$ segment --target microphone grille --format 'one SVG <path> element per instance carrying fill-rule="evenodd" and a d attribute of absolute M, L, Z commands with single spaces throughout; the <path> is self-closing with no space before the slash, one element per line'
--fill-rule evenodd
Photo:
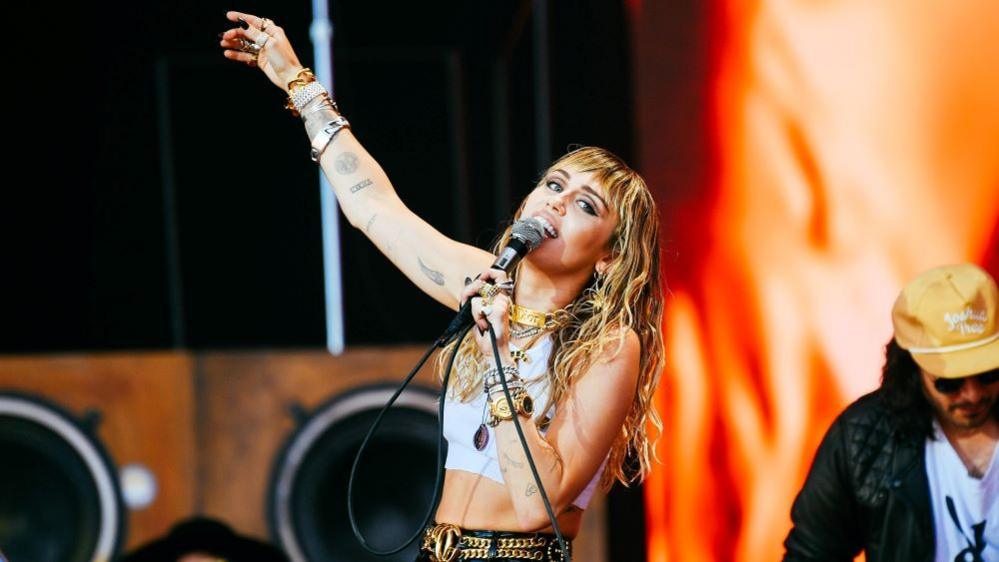
<path fill-rule="evenodd" d="M 514 223 L 512 227 L 511 236 L 516 237 L 523 241 L 530 251 L 537 247 L 544 239 L 544 228 L 542 224 L 538 219 L 532 217 L 525 219 L 519 220 Z"/>

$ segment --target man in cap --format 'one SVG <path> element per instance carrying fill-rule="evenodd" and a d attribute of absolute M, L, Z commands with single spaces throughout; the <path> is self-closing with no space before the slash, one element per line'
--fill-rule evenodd
<path fill-rule="evenodd" d="M 793 527 L 785 541 L 785 560 L 851 561 L 863 550 L 867 561 L 999 562 L 999 405 L 999 326 L 996 321 L 999 290 L 994 279 L 976 265 L 963 264 L 936 268 L 921 275 L 904 288 L 892 309 L 894 336 L 888 345 L 880 388 L 851 404 L 833 423 L 819 447 L 805 483 L 792 506 Z"/>

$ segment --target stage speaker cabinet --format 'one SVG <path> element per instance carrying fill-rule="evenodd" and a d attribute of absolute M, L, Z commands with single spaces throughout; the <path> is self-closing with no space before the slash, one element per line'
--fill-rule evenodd
<path fill-rule="evenodd" d="M 354 455 L 378 412 L 423 353 L 423 347 L 357 348 L 335 358 L 324 352 L 284 353 L 206 353 L 198 360 L 199 386 L 203 402 L 201 410 L 203 511 L 228 522 L 241 532 L 270 537 L 295 561 L 413 560 L 416 545 L 394 558 L 379 558 L 367 554 L 354 537 L 347 518 L 346 487 Z M 435 475 L 437 436 L 437 387 L 431 359 L 386 417 L 367 452 L 355 492 L 357 514 L 365 533 L 377 547 L 395 546 L 418 527 L 431 500 Z"/>
<path fill-rule="evenodd" d="M 116 354 L 0 357 L 0 548 L 11 561 L 62 562 L 108 561 L 128 546 L 164 532 L 174 520 L 190 512 L 194 505 L 194 435 L 192 423 L 191 361 L 185 354 L 149 353 L 138 355 Z M 157 496 L 144 509 L 128 510 L 123 501 L 124 491 L 119 474 L 122 467 L 129 473 L 151 477 L 127 489 Z"/>
<path fill-rule="evenodd" d="M 35 409 L 50 408 L 50 418 L 66 420 L 63 427 L 77 427 L 76 438 L 54 436 L 44 451 L 61 451 L 69 457 L 73 443 L 90 443 L 95 472 L 101 466 L 105 475 L 87 477 L 106 486 L 76 495 L 103 500 L 102 509 L 118 506 L 117 524 L 104 523 L 87 537 L 115 536 L 95 542 L 113 544 L 112 552 L 126 551 L 166 534 L 176 522 L 196 514 L 220 519 L 242 534 L 270 540 L 286 551 L 293 562 L 407 560 L 415 559 L 415 545 L 394 558 L 375 558 L 360 549 L 347 521 L 346 484 L 354 454 L 377 412 L 422 354 L 424 346 L 354 348 L 337 358 L 322 350 L 147 353 L 9 357 L 0 358 L 0 393 L 25 398 Z M 433 366 L 427 364 L 387 418 L 363 461 L 354 497 L 357 516 L 366 537 L 380 550 L 397 545 L 419 525 L 432 494 L 437 438 L 437 384 Z M 574 549 L 575 562 L 606 561 L 604 501 L 598 493 L 584 519 L 584 530 Z M 134 497 L 115 475 L 120 467 L 142 467 L 153 477 L 153 499 L 124 513 L 120 499 Z M 49 560 L 33 556 L 21 558 L 6 550 L 2 533 L 24 522 L 25 507 L 10 506 L 5 492 L 0 495 L 0 546 L 11 559 Z M 0 478 L 36 489 L 26 468 L 12 481 L 4 470 L 13 470 L 4 453 Z M 21 433 L 26 421 L 1 418 L 0 437 Z M 96 554 L 71 560 L 105 560 Z"/>

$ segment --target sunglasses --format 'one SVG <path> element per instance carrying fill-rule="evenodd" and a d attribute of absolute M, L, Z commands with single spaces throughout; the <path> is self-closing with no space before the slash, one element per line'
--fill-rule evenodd
<path fill-rule="evenodd" d="M 934 388 L 939 392 L 945 394 L 950 394 L 958 392 L 963 386 L 966 380 L 976 379 L 982 385 L 989 385 L 999 381 L 999 368 L 991 371 L 977 375 L 959 378 L 936 378 L 933 382 Z"/>

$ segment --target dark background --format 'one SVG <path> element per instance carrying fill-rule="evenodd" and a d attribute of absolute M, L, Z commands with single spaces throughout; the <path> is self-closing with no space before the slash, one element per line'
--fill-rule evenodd
<path fill-rule="evenodd" d="M 252 1 L 242 4 L 184 1 L 167 3 L 112 2 L 62 7 L 26 5 L 11 13 L 6 59 L 10 92 L 22 96 L 7 106 L 7 169 L 0 266 L 0 353 L 55 353 L 123 350 L 316 348 L 326 345 L 318 170 L 308 157 L 308 144 L 301 122 L 283 109 L 284 95 L 258 71 L 223 58 L 217 35 L 232 25 L 223 16 L 230 8 L 271 18 L 284 28 L 304 65 L 313 66 L 310 38 L 311 4 Z M 612 1 L 538 2 L 505 0 L 485 2 L 332 2 L 334 93 L 358 138 L 385 169 L 404 202 L 446 235 L 487 248 L 543 170 L 573 144 L 594 144 L 608 148 L 636 166 L 629 22 L 624 4 Z M 347 345 L 431 342 L 449 321 L 450 312 L 417 290 L 341 216 Z M 609 499 L 609 551 L 613 559 L 645 559 L 643 490 L 616 487 Z"/>
<path fill-rule="evenodd" d="M 186 1 L 163 4 L 113 2 L 87 6 L 87 11 L 50 18 L 31 45 L 57 66 L 31 105 L 52 111 L 21 112 L 31 123 L 21 134 L 25 151 L 15 164 L 31 170 L 28 181 L 8 186 L 7 193 L 29 201 L 8 207 L 4 309 L 5 324 L 0 353 L 176 348 L 193 349 L 311 347 L 326 344 L 318 169 L 309 161 L 302 123 L 283 109 L 283 94 L 258 71 L 223 58 L 217 35 L 229 27 L 224 11 L 234 8 L 270 17 L 284 27 L 304 65 L 312 66 L 308 2 L 231 4 Z M 598 144 L 631 161 L 634 153 L 628 23 L 624 6 L 614 2 L 538 3 L 543 17 L 537 18 L 534 2 L 333 2 L 335 95 L 361 141 L 383 166 L 406 204 L 445 234 L 487 248 L 545 166 L 573 144 Z M 445 326 L 450 313 L 414 288 L 341 216 L 347 345 L 430 341 Z"/>

